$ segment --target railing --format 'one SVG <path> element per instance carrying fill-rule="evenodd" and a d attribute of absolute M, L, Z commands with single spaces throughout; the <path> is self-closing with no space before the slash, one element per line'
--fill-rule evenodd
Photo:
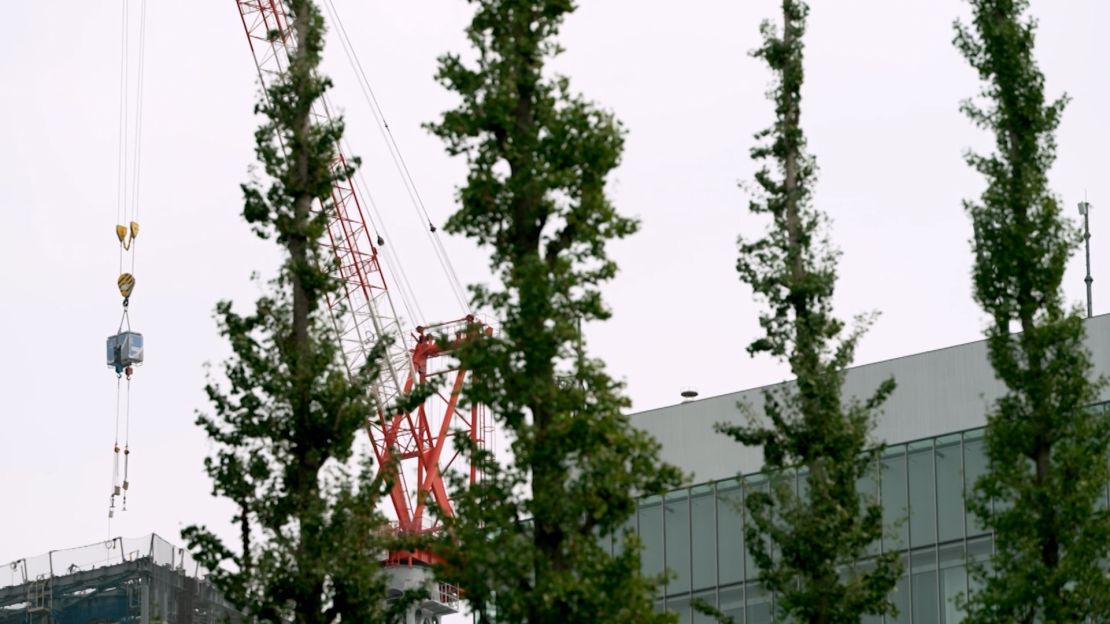
<path fill-rule="evenodd" d="M 459 604 L 462 598 L 462 592 L 459 586 L 445 583 L 437 583 L 438 594 L 435 598 L 441 603 L 458 610 Z"/>
<path fill-rule="evenodd" d="M 20 585 L 32 581 L 65 576 L 76 573 L 148 558 L 155 564 L 176 570 L 187 576 L 196 578 L 204 576 L 205 570 L 184 550 L 153 533 L 139 538 L 128 538 L 118 537 L 77 547 L 50 551 L 44 554 L 15 560 L 0 568 L 0 588 Z"/>

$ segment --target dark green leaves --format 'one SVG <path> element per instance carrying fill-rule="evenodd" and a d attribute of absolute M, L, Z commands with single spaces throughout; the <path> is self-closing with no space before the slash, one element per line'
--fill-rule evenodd
<path fill-rule="evenodd" d="M 1074 227 L 1062 217 L 1058 200 L 1049 189 L 1047 174 L 1055 158 L 1055 131 L 1068 98 L 1046 102 L 1043 77 L 1033 55 L 1035 21 L 1025 15 L 1029 3 L 1023 0 L 972 0 L 972 24 L 956 24 L 955 44 L 985 83 L 978 101 L 967 100 L 960 107 L 976 125 L 994 133 L 995 151 L 987 155 L 968 153 L 967 162 L 985 177 L 988 186 L 978 201 L 964 201 L 974 228 L 974 296 L 992 320 L 987 332 L 989 360 L 1008 390 L 989 413 L 986 440 L 988 471 L 978 482 L 967 504 L 996 535 L 992 571 L 973 570 L 986 585 L 971 598 L 968 607 L 972 622 L 1051 622 L 1102 621 L 1110 617 L 1106 599 L 1110 588 L 1103 566 L 1110 550 L 1107 514 L 1096 504 L 1106 493 L 1110 424 L 1103 413 L 1086 409 L 1097 399 L 1102 381 L 1094 378 L 1081 317 L 1065 308 L 1061 286 L 1066 262 L 1079 240 Z"/>
<path fill-rule="evenodd" d="M 336 146 L 344 130 L 341 122 L 321 122 L 311 113 L 330 83 L 316 72 L 323 43 L 323 19 L 310 0 L 291 0 L 286 4 L 297 39 L 287 71 L 267 88 L 257 109 L 266 119 L 256 133 L 256 153 L 269 186 L 254 182 L 244 185 L 244 218 L 259 236 L 276 240 L 286 256 L 279 275 L 248 315 L 239 314 L 227 300 L 218 304 L 216 314 L 221 335 L 227 339 L 233 355 L 223 364 L 223 379 L 211 379 L 205 389 L 212 407 L 196 419 L 213 443 L 213 454 L 204 462 L 216 494 L 234 504 L 239 548 L 231 548 L 205 527 L 189 526 L 182 533 L 215 585 L 253 621 L 301 623 L 395 621 L 408 602 L 386 603 L 387 587 L 378 562 L 387 545 L 380 536 L 386 523 L 376 508 L 386 488 L 365 459 L 356 457 L 354 443 L 374 409 L 366 393 L 376 374 L 372 368 L 351 374 L 344 365 L 325 300 L 339 295 L 327 269 L 333 263 L 319 245 L 326 223 L 325 207 L 334 183 L 351 175 L 352 167 L 336 166 Z"/>
<path fill-rule="evenodd" d="M 599 287 L 617 272 L 606 244 L 635 232 L 636 222 L 618 214 L 605 193 L 606 178 L 619 163 L 625 132 L 612 115 L 570 91 L 567 79 L 544 74 L 545 62 L 560 50 L 554 36 L 574 4 L 564 0 L 478 0 L 467 35 L 478 56 L 472 66 L 451 53 L 441 58 L 438 81 L 458 95 L 461 103 L 429 128 L 444 141 L 449 154 L 465 157 L 470 169 L 458 193 L 459 207 L 447 222 L 447 231 L 467 236 L 491 250 L 491 267 L 501 284 L 473 288 L 475 305 L 495 312 L 499 333 L 461 348 L 460 360 L 474 374 L 467 399 L 488 405 L 511 438 L 511 459 L 503 464 L 484 454 L 486 478 L 476 487 L 460 493 L 456 517 L 446 521 L 453 540 L 442 547 L 446 560 L 440 575 L 466 588 L 468 599 L 483 622 L 648 622 L 668 619 L 652 613 L 651 582 L 639 577 L 639 551 L 630 548 L 615 556 L 600 547 L 598 536 L 613 534 L 634 511 L 636 495 L 677 485 L 678 472 L 658 465 L 656 444 L 631 426 L 623 412 L 629 407 L 619 385 L 583 352 L 580 322 L 607 318 Z"/>
<path fill-rule="evenodd" d="M 776 592 L 778 609 L 788 618 L 808 622 L 858 622 L 863 615 L 894 612 L 887 597 L 898 576 L 897 557 L 893 552 L 876 557 L 868 569 L 858 563 L 882 533 L 881 511 L 875 500 L 862 499 L 855 485 L 876 459 L 869 436 L 877 410 L 894 388 L 893 380 L 886 380 L 866 402 L 846 401 L 841 394 L 845 368 L 851 364 L 855 347 L 870 319 L 860 318 L 856 329 L 843 336 L 844 324 L 833 315 L 832 304 L 838 254 L 826 240 L 827 218 L 812 206 L 812 186 L 817 172 L 813 158 L 805 152 L 806 140 L 800 124 L 800 96 L 803 79 L 803 37 L 808 9 L 804 2 L 784 0 L 782 33 L 770 22 L 762 24 L 763 44 L 752 55 L 765 61 L 777 79 L 769 94 L 775 105 L 775 124 L 755 136 L 759 143 L 751 151 L 752 159 L 766 163 L 755 175 L 755 193 L 748 206 L 753 213 L 770 217 L 770 225 L 760 238 L 740 238 L 737 268 L 741 278 L 767 306 L 758 319 L 765 333 L 749 345 L 749 354 L 766 353 L 786 361 L 797 379 L 792 385 L 765 392 L 762 415 L 746 426 L 718 426 L 719 430 L 745 445 L 761 447 L 772 487 L 766 492 L 749 492 L 747 499 L 752 522 L 746 525 L 746 544 L 767 588 Z M 794 493 L 793 471 L 804 473 L 807 486 L 802 494 Z"/>

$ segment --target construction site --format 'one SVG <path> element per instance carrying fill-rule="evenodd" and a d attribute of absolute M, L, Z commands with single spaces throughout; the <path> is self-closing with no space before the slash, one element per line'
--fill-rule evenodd
<path fill-rule="evenodd" d="M 204 578 L 204 573 L 183 548 L 177 547 L 155 534 L 135 539 L 116 538 L 85 546 L 54 551 L 10 562 L 0 577 L 0 624 L 77 624 L 111 622 L 204 624 L 237 623 L 241 621 L 239 614 Z"/>
<path fill-rule="evenodd" d="M 277 253 L 243 223 L 243 194 L 260 176 L 253 137 L 272 88 L 288 79 L 299 40 L 285 0 L 219 0 L 223 11 L 181 16 L 143 0 L 114 0 L 110 19 L 90 8 L 34 54 L 54 54 L 51 69 L 73 66 L 65 81 L 44 77 L 42 114 L 26 111 L 18 146 L 38 145 L 34 130 L 62 121 L 88 130 L 67 160 L 69 136 L 61 131 L 9 165 L 28 195 L 10 195 L 18 210 L 10 289 L 24 299 L 0 316 L 11 330 L 12 371 L 6 480 L 12 484 L 0 521 L 7 561 L 0 560 L 0 624 L 238 624 L 250 619 L 221 595 L 186 544 L 186 526 L 210 527 L 233 547 L 250 541 L 236 508 L 208 479 L 214 445 L 200 425 L 231 353 L 212 310 L 218 300 L 249 306 L 277 263 Z M 597 8 L 606 29 L 571 31 L 584 52 L 567 63 L 589 75 L 587 95 L 636 80 L 624 103 L 648 130 L 627 140 L 652 158 L 631 157 L 613 203 L 645 223 L 644 241 L 622 260 L 611 334 L 577 321 L 580 354 L 613 369 L 614 386 L 629 398 L 631 424 L 659 444 L 659 458 L 682 472 L 682 486 L 635 499 L 621 531 L 595 536 L 608 555 L 620 555 L 625 529 L 640 537 L 643 575 L 662 579 L 644 604 L 685 624 L 713 624 L 705 604 L 739 624 L 772 624 L 779 606 L 746 546 L 744 496 L 770 487 L 762 453 L 719 434 L 723 425 L 736 425 L 792 378 L 782 363 L 737 361 L 758 324 L 750 291 L 735 289 L 736 243 L 741 198 L 734 193 L 739 147 L 696 143 L 715 136 L 752 136 L 758 129 L 734 118 L 735 101 L 702 96 L 701 89 L 731 68 L 710 64 L 730 56 L 747 59 L 757 37 L 734 38 L 734 15 L 701 15 L 682 33 L 674 6 L 656 8 L 648 35 L 624 27 L 631 5 Z M 356 448 L 383 486 L 380 533 L 393 544 L 446 534 L 443 519 L 456 517 L 456 493 L 487 478 L 469 448 L 506 460 L 511 441 L 487 406 L 467 401 L 472 374 L 456 356 L 471 341 L 499 334 L 496 317 L 475 307 L 472 287 L 498 281 L 478 243 L 443 231 L 460 198 L 462 169 L 422 164 L 445 149 L 426 127 L 452 100 L 420 91 L 374 90 L 402 74 L 434 84 L 435 64 L 469 42 L 462 26 L 469 3 L 450 9 L 319 0 L 329 46 L 323 72 L 336 81 L 311 107 L 311 123 L 348 128 L 334 143 L 329 194 L 312 205 L 326 220 L 320 244 L 336 289 L 324 306 L 345 380 L 376 370 Z M 891 319 L 844 374 L 845 397 L 864 398 L 887 377 L 898 381 L 874 427 L 877 470 L 857 485 L 880 505 L 885 532 L 866 557 L 895 554 L 903 570 L 891 595 L 898 612 L 863 619 L 866 624 L 955 624 L 967 618 L 964 597 L 976 589 L 973 566 L 989 561 L 996 539 L 969 508 L 964 495 L 985 470 L 986 404 L 1004 396 L 982 337 L 983 315 L 970 299 L 968 230 L 962 204 L 973 185 L 908 183 L 887 170 L 891 147 L 876 140 L 870 158 L 848 151 L 822 162 L 843 178 L 870 168 L 827 195 L 843 198 L 870 191 L 858 213 L 844 212 L 844 239 L 856 238 L 858 282 L 846 281 L 859 310 L 882 306 Z M 410 599 L 403 624 L 459 624 L 472 621 L 465 588 L 435 578 L 439 554 L 410 546 L 373 551 L 388 581 L 387 605 Z M 963 183 L 958 144 L 935 146 L 926 118 L 971 91 L 960 83 L 951 93 L 923 87 L 912 104 L 887 116 L 912 118 L 906 129 L 864 128 L 944 163 L 916 168 Z M 1096 176 L 1094 165 L 1066 162 L 1067 206 L 1077 205 L 1086 241 L 1086 315 L 1081 322 L 1094 374 L 1110 377 L 1110 315 L 1096 315 L 1092 301 L 1091 200 L 1071 194 Z M 816 62 L 870 76 L 882 68 L 838 55 L 847 41 L 869 41 L 874 31 L 839 23 L 818 32 Z M 821 116 L 816 143 L 855 147 L 863 132 L 855 108 Z M 909 224 L 889 215 L 890 198 L 913 186 L 919 196 L 903 199 L 923 216 Z M 767 77 L 754 72 L 730 99 L 761 101 Z M 413 66 L 398 42 L 415 39 L 431 51 Z M 113 39 L 95 59 L 78 46 L 106 33 Z M 1110 415 L 1110 389 L 1103 387 L 1088 410 Z M 62 218 L 35 201 L 81 204 Z M 625 69 L 607 70 L 595 61 L 609 50 Z M 949 20 L 928 35 L 949 46 Z M 97 116 L 82 114 L 83 98 L 98 100 Z M 844 88 L 816 83 L 831 101 Z M 190 60 L 184 44 L 211 47 Z M 754 24 L 764 8 L 740 7 Z M 1093 266 L 1106 266 L 1108 255 L 1095 248 Z M 387 117 L 388 100 L 407 114 Z"/>
<path fill-rule="evenodd" d="M 368 392 L 379 409 L 365 420 L 375 465 L 389 471 L 388 515 L 391 531 L 404 537 L 438 532 L 438 518 L 454 513 L 444 476 L 454 470 L 472 483 L 481 476 L 451 439 L 460 434 L 480 448 L 488 448 L 494 428 L 482 406 L 460 404 L 467 371 L 452 363 L 451 350 L 463 340 L 494 331 L 473 314 L 443 244 L 360 66 L 333 5 L 329 5 L 336 33 L 353 62 L 396 174 L 426 232 L 430 253 L 437 258 L 453 299 L 461 306 L 460 317 L 442 322 L 416 322 L 424 317 L 398 258 L 386 244 L 387 231 L 362 175 L 344 176 L 351 157 L 347 143 L 336 144 L 332 169 L 335 181 L 330 195 L 315 207 L 326 213 L 327 227 L 323 242 L 340 285 L 339 296 L 328 300 L 342 361 L 352 376 L 372 364 L 382 369 Z M 112 622 L 205 624 L 240 620 L 240 616 L 205 579 L 206 572 L 184 550 L 154 535 L 138 539 L 112 537 L 103 542 L 16 560 L 8 565 L 9 577 L 0 591 L 0 623 L 50 624 Z M 132 484 L 133 387 L 142 384 L 146 350 L 144 332 L 132 319 L 145 308 L 136 249 L 155 235 L 141 229 L 139 205 L 147 10 L 146 1 L 124 1 L 121 31 L 119 187 L 117 214 L 119 326 L 106 340 L 105 363 L 114 374 L 116 388 L 111 488 L 107 501 L 109 528 L 127 514 Z M 235 0 L 243 45 L 242 63 L 252 62 L 262 94 L 286 73 L 297 41 L 283 0 Z M 460 613 L 460 589 L 432 580 L 431 568 L 436 556 L 424 550 L 407 550 L 380 556 L 390 581 L 390 597 L 415 589 L 428 594 L 411 608 L 408 619 L 415 624 L 439 624 L 441 616 Z M 422 384 L 440 389 L 410 411 L 393 412 L 383 407 L 397 404 Z M 334 106 L 326 97 L 316 101 L 310 114 L 314 123 L 332 124 Z M 385 352 L 375 356 L 378 343 L 386 344 Z"/>

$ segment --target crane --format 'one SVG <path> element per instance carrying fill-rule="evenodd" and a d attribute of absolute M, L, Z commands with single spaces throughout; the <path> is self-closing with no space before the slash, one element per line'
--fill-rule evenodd
<path fill-rule="evenodd" d="M 468 371 L 449 362 L 450 351 L 458 342 L 491 330 L 470 314 L 449 322 L 407 329 L 396 309 L 393 296 L 399 285 L 387 283 L 380 247 L 385 243 L 379 234 L 376 238 L 353 179 L 335 181 L 329 202 L 320 202 L 320 209 L 328 211 L 325 244 L 335 258 L 336 276 L 342 286 L 339 300 L 329 301 L 348 371 L 357 371 L 366 363 L 378 339 L 388 339 L 388 346 L 378 362 L 380 375 L 370 391 L 378 412 L 367 416 L 368 430 L 379 471 L 391 471 L 390 501 L 399 533 L 416 534 L 437 530 L 437 522 L 426 506 L 430 500 L 443 515 L 453 515 L 452 504 L 442 476 L 467 461 L 460 450 L 447 447 L 451 429 L 462 429 L 474 444 L 485 445 L 491 428 L 484 410 L 476 405 L 461 407 L 460 396 Z M 282 0 L 235 0 L 263 89 L 286 70 L 294 39 Z M 447 391 L 439 392 L 411 411 L 396 412 L 390 407 L 420 384 L 432 381 L 438 376 Z M 433 553 L 411 551 L 390 554 L 387 564 L 435 563 Z M 326 99 L 316 103 L 312 114 L 322 121 L 332 118 Z M 348 158 L 337 144 L 334 168 L 344 170 Z M 467 479 L 472 483 L 481 477 L 473 463 L 469 463 Z"/>

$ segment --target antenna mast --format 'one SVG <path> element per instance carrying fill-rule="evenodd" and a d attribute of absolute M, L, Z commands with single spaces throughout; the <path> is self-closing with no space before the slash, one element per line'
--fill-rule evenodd
<path fill-rule="evenodd" d="M 1084 217 L 1084 235 L 1086 262 L 1086 274 L 1085 278 L 1087 302 L 1087 318 L 1093 317 L 1092 295 L 1092 285 L 1093 279 L 1091 275 L 1089 215 L 1091 204 L 1085 199 L 1078 206 L 1080 214 Z"/>

